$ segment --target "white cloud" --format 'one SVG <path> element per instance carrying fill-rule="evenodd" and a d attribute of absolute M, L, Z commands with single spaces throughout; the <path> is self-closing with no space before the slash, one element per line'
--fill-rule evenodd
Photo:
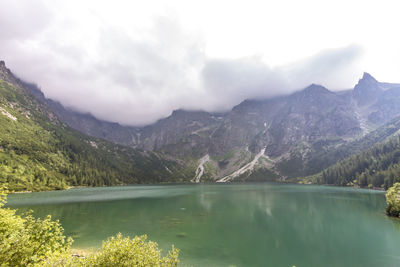
<path fill-rule="evenodd" d="M 313 83 L 319 83 L 332 89 L 351 88 L 364 70 L 393 82 L 400 69 L 399 37 L 391 30 L 395 29 L 393 12 L 396 2 L 390 1 L 377 5 L 368 1 L 328 1 L 326 5 L 314 0 L 300 1 L 179 1 L 134 1 L 118 0 L 114 1 L 0 0 L 0 56 L 12 70 L 23 78 L 38 84 L 46 95 L 80 111 L 89 112 L 102 119 L 128 124 L 146 124 L 169 115 L 172 110 L 180 108 L 219 111 L 228 109 L 246 98 L 262 98 L 292 92 Z M 370 19 L 379 11 L 378 19 Z"/>

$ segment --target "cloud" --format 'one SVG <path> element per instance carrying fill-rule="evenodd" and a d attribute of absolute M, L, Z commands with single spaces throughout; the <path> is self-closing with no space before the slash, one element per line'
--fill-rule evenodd
<path fill-rule="evenodd" d="M 52 13 L 47 8 L 42 1 L 28 1 L 24 0 L 20 3 L 13 1 L 4 1 L 0 2 L 1 7 L 0 10 L 0 39 L 4 45 L 4 41 L 26 39 L 34 36 L 48 25 L 52 18 Z"/>
<path fill-rule="evenodd" d="M 201 33 L 185 29 L 174 15 L 154 16 L 151 25 L 140 30 L 134 29 L 134 25 L 111 23 L 92 12 L 83 12 L 84 16 L 75 15 L 75 11 L 55 13 L 66 8 L 52 6 L 52 1 L 36 1 L 33 5 L 30 0 L 13 1 L 5 0 L 0 12 L 0 55 L 17 75 L 31 82 L 37 83 L 48 97 L 58 100 L 66 106 L 82 112 L 89 112 L 100 119 L 131 125 L 144 125 L 169 115 L 173 110 L 181 108 L 194 110 L 221 111 L 228 110 L 245 99 L 252 98 L 263 98 L 285 94 L 301 89 L 311 83 L 320 83 L 333 89 L 350 87 L 358 77 L 361 71 L 357 64 L 362 52 L 361 46 L 353 45 L 337 49 L 327 50 L 297 62 L 282 66 L 268 66 L 261 55 L 238 58 L 210 58 L 206 53 L 206 41 Z M 13 16 L 18 13 L 17 19 Z"/>
<path fill-rule="evenodd" d="M 215 100 L 212 106 L 207 108 L 215 109 L 222 108 L 229 109 L 234 105 L 246 99 L 266 98 L 281 95 L 288 94 L 296 90 L 299 90 L 313 83 L 317 83 L 335 89 L 347 89 L 352 86 L 360 73 L 360 69 L 358 65 L 358 60 L 362 54 L 362 48 L 356 44 L 341 48 L 322 51 L 316 55 L 288 65 L 273 68 L 264 63 L 260 57 L 250 57 L 233 60 L 225 59 L 211 59 L 207 61 L 202 71 L 202 76 L 205 88 L 210 91 L 207 93 Z"/>
<path fill-rule="evenodd" d="M 314 83 L 321 84 L 333 89 L 340 89 L 347 88 L 354 85 L 354 83 L 359 77 L 361 70 L 360 60 L 364 53 L 364 49 L 359 45 L 353 44 L 348 46 L 336 49 L 332 49 L 324 50 L 313 56 L 294 63 L 287 66 L 283 66 L 280 70 L 288 79 L 289 86 L 293 89 L 296 85 L 307 86 L 311 81 Z"/>
<path fill-rule="evenodd" d="M 231 108 L 234 105 L 247 98 L 251 98 L 266 97 L 286 93 L 288 88 L 285 80 L 280 71 L 273 69 L 268 66 L 258 57 L 250 57 L 238 59 L 208 59 L 202 71 L 202 76 L 205 88 L 209 91 L 209 94 L 214 98 L 213 109 L 222 108 L 226 110 Z"/>

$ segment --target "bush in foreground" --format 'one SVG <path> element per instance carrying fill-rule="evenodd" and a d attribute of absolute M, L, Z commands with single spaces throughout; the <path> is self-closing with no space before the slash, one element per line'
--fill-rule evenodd
<path fill-rule="evenodd" d="M 391 187 L 389 188 L 386 194 L 386 204 L 387 202 L 386 213 L 390 216 L 399 217 L 400 213 L 400 183 L 396 183 Z"/>
<path fill-rule="evenodd" d="M 63 253 L 69 250 L 72 240 L 67 238 L 63 234 L 63 230 L 58 221 L 52 221 L 50 215 L 43 220 L 36 219 L 28 213 L 23 216 L 16 215 L 16 210 L 9 209 L 4 207 L 6 200 L 5 191 L 0 189 L 0 266 L 32 266 L 41 262 L 55 253 Z"/>
<path fill-rule="evenodd" d="M 120 234 L 105 241 L 100 251 L 92 253 L 85 258 L 81 257 L 73 257 L 70 248 L 72 242 L 72 238 L 66 238 L 63 234 L 63 229 L 58 221 L 52 221 L 50 215 L 43 220 L 36 219 L 30 214 L 26 214 L 22 216 L 17 215 L 15 210 L 3 207 L 6 202 L 6 194 L 0 187 L 0 266 L 111 266 L 133 266 L 140 267 L 144 266 L 165 267 L 176 267 L 179 262 L 178 258 L 179 250 L 173 248 L 162 258 L 161 251 L 158 247 L 157 243 L 147 240 L 147 236 L 134 237 L 133 239 L 124 237 Z"/>
<path fill-rule="evenodd" d="M 113 237 L 109 238 L 107 241 L 103 242 L 102 249 L 98 252 L 90 254 L 85 258 L 75 257 L 71 256 L 71 253 L 55 254 L 44 262 L 41 266 L 86 266 L 101 267 L 105 266 L 116 267 L 150 267 L 177 267 L 179 262 L 178 257 L 179 251 L 173 247 L 164 258 L 161 255 L 161 250 L 158 249 L 157 243 L 151 241 L 147 241 L 147 236 L 134 237 L 133 239 L 123 237 L 120 233 Z"/>
<path fill-rule="evenodd" d="M 157 243 L 151 241 L 147 241 L 147 236 L 145 235 L 131 239 L 129 238 L 124 238 L 120 233 L 115 237 L 111 237 L 105 242 L 103 242 L 102 250 L 89 256 L 86 262 L 91 266 L 147 266 L 164 267 L 177 266 L 179 261 L 178 256 L 179 251 L 173 247 L 171 251 L 168 252 L 167 256 L 163 257 L 161 255 L 161 250 L 158 249 Z"/>

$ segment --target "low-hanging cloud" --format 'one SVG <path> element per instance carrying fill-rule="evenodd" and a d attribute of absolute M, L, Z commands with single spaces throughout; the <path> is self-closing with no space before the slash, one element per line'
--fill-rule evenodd
<path fill-rule="evenodd" d="M 318 83 L 334 90 L 350 88 L 354 83 L 360 72 L 358 65 L 358 60 L 362 54 L 362 48 L 357 45 L 351 45 L 339 49 L 325 50 L 309 58 L 283 66 L 272 68 L 265 64 L 260 57 L 250 57 L 233 60 L 227 59 L 208 59 L 202 71 L 202 77 L 205 86 L 216 103 L 210 109 L 215 109 L 222 108 L 229 109 L 234 105 L 246 99 L 266 98 L 290 93 L 303 88 L 313 83 Z"/>
<path fill-rule="evenodd" d="M 319 83 L 332 89 L 341 89 L 350 87 L 361 72 L 357 64 L 362 52 L 361 46 L 353 45 L 337 49 L 327 50 L 303 60 L 282 66 L 271 67 L 266 64 L 261 56 L 252 56 L 237 59 L 211 58 L 205 53 L 206 41 L 201 35 L 184 29 L 174 16 L 160 16 L 155 18 L 152 27 L 141 33 L 127 32 L 126 28 L 108 24 L 97 17 L 88 15 L 86 28 L 82 30 L 81 24 L 68 20 L 68 16 L 58 19 L 53 8 L 49 8 L 49 2 L 36 2 L 38 8 L 30 9 L 19 9 L 21 3 L 30 3 L 22 0 L 19 6 L 12 1 L 5 1 L 9 6 L 0 9 L 0 30 L 6 34 L 0 34 L 0 55 L 17 75 L 31 82 L 37 83 L 48 97 L 58 100 L 66 106 L 82 112 L 89 112 L 100 119 L 131 125 L 145 125 L 170 114 L 172 110 L 182 108 L 191 110 L 226 111 L 247 98 L 265 98 L 285 94 L 301 89 L 311 83 Z M 14 19 L 14 12 L 19 12 L 19 20 Z M 39 21 L 34 19 L 40 17 Z"/>

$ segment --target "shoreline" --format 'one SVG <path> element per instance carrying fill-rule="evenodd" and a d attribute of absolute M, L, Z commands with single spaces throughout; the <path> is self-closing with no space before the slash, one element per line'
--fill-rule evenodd
<path fill-rule="evenodd" d="M 307 183 L 303 183 L 291 181 L 280 181 L 250 182 L 231 182 L 221 183 L 217 182 L 194 183 L 196 182 L 167 183 L 147 184 L 142 183 L 138 184 L 125 184 L 105 186 L 70 186 L 65 189 L 55 189 L 51 190 L 33 191 L 28 190 L 24 191 L 19 191 L 9 192 L 8 195 L 15 194 L 26 194 L 42 192 L 46 192 L 67 191 L 72 189 L 95 188 L 109 187 L 126 186 L 133 186 L 166 185 L 192 185 L 211 184 L 215 185 L 228 184 L 239 184 L 262 183 L 272 183 L 283 184 L 306 185 L 330 186 L 342 188 L 349 188 L 369 190 L 379 191 L 386 192 L 385 188 L 375 187 L 370 188 L 366 187 L 362 187 L 355 185 L 350 186 L 344 185 L 345 186 L 340 185 L 328 184 Z"/>

